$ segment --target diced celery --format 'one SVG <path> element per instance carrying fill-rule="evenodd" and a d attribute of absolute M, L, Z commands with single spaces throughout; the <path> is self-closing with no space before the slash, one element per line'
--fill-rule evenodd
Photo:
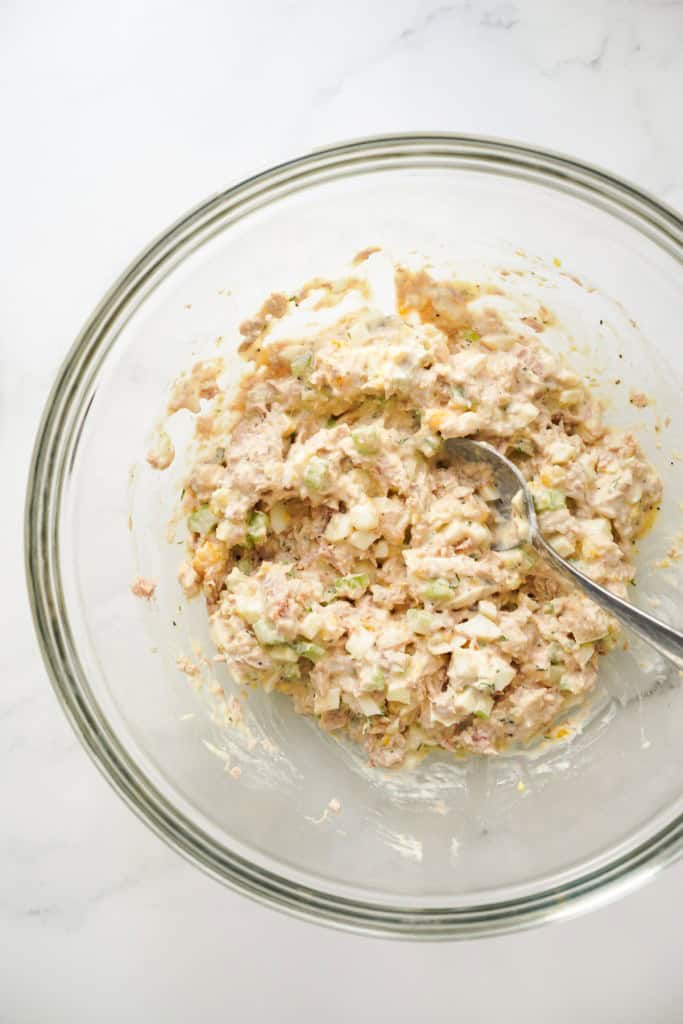
<path fill-rule="evenodd" d="M 369 576 L 365 573 L 357 573 L 338 578 L 333 585 L 335 593 L 340 597 L 347 596 L 355 599 L 362 595 L 369 585 L 370 581 Z"/>
<path fill-rule="evenodd" d="M 352 431 L 352 438 L 355 448 L 360 454 L 367 455 L 372 455 L 377 453 L 379 449 L 379 444 L 378 435 L 376 429 L 371 427 L 362 427 Z"/>
<path fill-rule="evenodd" d="M 259 643 L 265 646 L 271 646 L 283 643 L 283 638 L 272 623 L 265 619 L 259 619 L 253 623 L 253 631 Z"/>
<path fill-rule="evenodd" d="M 193 532 L 202 535 L 208 534 L 218 522 L 217 518 L 210 510 L 208 504 L 200 505 L 189 517 L 187 521 L 189 529 Z"/>
<path fill-rule="evenodd" d="M 268 529 L 269 521 L 267 513 L 259 511 L 253 511 L 249 517 L 246 531 L 248 539 L 255 544 L 261 543 L 266 538 Z"/>
<path fill-rule="evenodd" d="M 363 689 L 369 691 L 380 691 L 384 690 L 385 684 L 385 677 L 384 673 L 381 669 L 377 668 L 372 673 L 369 680 L 363 684 Z"/>
<path fill-rule="evenodd" d="M 300 379 L 306 376 L 312 371 L 314 364 L 313 354 L 310 351 L 301 353 L 295 356 L 290 362 L 291 371 L 294 376 Z"/>
<path fill-rule="evenodd" d="M 377 670 L 377 675 L 373 672 L 368 671 L 361 674 L 360 683 L 360 688 L 363 693 L 384 693 L 385 686 L 383 673 Z M 378 679 L 381 674 L 382 680 Z"/>
<path fill-rule="evenodd" d="M 454 700 L 454 704 L 457 709 L 469 714 L 470 713 L 478 717 L 487 719 L 493 707 L 493 699 L 487 694 L 477 690 L 473 687 L 467 687 L 455 694 Z"/>
<path fill-rule="evenodd" d="M 444 578 L 438 578 L 429 581 L 423 588 L 423 597 L 427 600 L 438 602 L 450 599 L 453 595 L 453 591 L 459 582 L 457 578 L 452 583 L 448 580 Z"/>
<path fill-rule="evenodd" d="M 551 665 L 558 665 L 563 663 L 563 648 L 558 644 L 554 643 L 550 645 L 549 652 L 549 660 Z M 548 603 L 552 605 L 552 602 Z"/>
<path fill-rule="evenodd" d="M 464 333 L 464 338 L 469 341 L 473 342 L 480 341 L 481 337 L 480 333 L 474 329 L 470 329 Z"/>
<path fill-rule="evenodd" d="M 329 476 L 329 469 L 327 461 L 317 456 L 313 456 L 309 461 L 304 474 L 304 482 L 307 488 L 311 490 L 323 490 L 327 484 Z"/>
<path fill-rule="evenodd" d="M 555 510 L 566 506 L 566 496 L 564 492 L 558 489 L 539 486 L 532 487 L 532 494 L 536 511 L 541 512 Z"/>
<path fill-rule="evenodd" d="M 325 648 L 318 644 L 313 642 L 305 641 L 295 641 L 294 649 L 298 657 L 302 657 L 314 662 L 316 662 L 323 658 L 326 652 Z"/>
<path fill-rule="evenodd" d="M 301 672 L 297 663 L 292 664 L 283 664 L 281 671 L 281 676 L 284 681 L 297 681 L 301 679 Z"/>
<path fill-rule="evenodd" d="M 436 623 L 435 615 L 424 609 L 412 608 L 407 611 L 406 615 L 408 624 L 413 632 L 419 635 L 426 635 L 432 632 Z"/>

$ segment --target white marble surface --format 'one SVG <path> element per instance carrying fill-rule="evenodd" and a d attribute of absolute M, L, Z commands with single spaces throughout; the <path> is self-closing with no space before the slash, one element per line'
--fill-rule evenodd
<path fill-rule="evenodd" d="M 22 579 L 21 516 L 27 463 L 38 417 L 55 371 L 79 326 L 111 280 L 145 242 L 184 209 L 245 172 L 326 142 L 376 132 L 431 128 L 508 136 L 574 154 L 627 176 L 672 204 L 683 205 L 683 141 L 680 129 L 683 17 L 680 0 L 535 2 L 390 0 L 208 2 L 121 0 L 116 4 L 24 1 L 0 9 L 0 100 L 4 212 L 0 264 L 0 439 L 3 479 L 0 789 L 0 1021 L 187 1021 L 213 1018 L 346 1021 L 352 1019 L 489 1021 L 504 1010 L 507 1021 L 676 1022 L 683 1017 L 679 933 L 683 863 L 618 905 L 563 925 L 486 942 L 431 946 L 374 941 L 307 926 L 250 903 L 192 870 L 137 821 L 107 786 L 79 746 L 52 695 L 34 640 Z"/>

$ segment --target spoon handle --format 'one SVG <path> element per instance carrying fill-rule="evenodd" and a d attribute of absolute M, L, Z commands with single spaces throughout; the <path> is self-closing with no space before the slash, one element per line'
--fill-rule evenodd
<path fill-rule="evenodd" d="M 534 531 L 533 541 L 538 550 L 543 554 L 558 572 L 585 591 L 594 601 L 617 618 L 642 639 L 652 646 L 662 655 L 671 661 L 679 670 L 683 670 L 683 633 L 640 610 L 633 605 L 612 593 L 575 568 L 558 554 L 547 542 L 538 531 Z"/>

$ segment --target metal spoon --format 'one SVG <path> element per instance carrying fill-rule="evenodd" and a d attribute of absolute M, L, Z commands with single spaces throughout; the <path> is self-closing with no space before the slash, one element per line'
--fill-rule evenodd
<path fill-rule="evenodd" d="M 642 639 L 683 671 L 683 633 L 645 613 L 592 580 L 559 555 L 543 536 L 539 527 L 533 500 L 523 476 L 515 465 L 488 443 L 466 439 L 450 439 L 445 442 L 444 450 L 447 457 L 491 465 L 499 495 L 496 505 L 503 529 L 494 545 L 494 549 L 503 550 L 518 545 L 521 539 L 525 539 L 543 554 L 557 572 L 582 589 L 598 604 L 621 621 Z"/>

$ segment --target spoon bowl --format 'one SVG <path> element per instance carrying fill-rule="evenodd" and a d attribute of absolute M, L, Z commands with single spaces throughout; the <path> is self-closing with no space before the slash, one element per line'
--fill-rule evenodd
<path fill-rule="evenodd" d="M 533 499 L 520 470 L 491 444 L 466 438 L 452 438 L 445 442 L 444 451 L 448 459 L 489 465 L 492 469 L 498 497 L 492 502 L 495 515 L 493 549 L 500 551 L 509 550 L 530 539 L 534 531 L 539 531 Z"/>
<path fill-rule="evenodd" d="M 458 460 L 488 465 L 492 468 L 498 496 L 495 500 L 494 550 L 508 550 L 523 543 L 529 543 L 546 558 L 557 572 L 570 582 L 584 591 L 597 603 L 673 663 L 679 670 L 683 670 L 683 633 L 637 608 L 594 581 L 557 553 L 544 537 L 540 529 L 532 495 L 525 479 L 517 467 L 491 444 L 467 438 L 453 438 L 444 443 L 444 456 L 454 462 Z"/>

